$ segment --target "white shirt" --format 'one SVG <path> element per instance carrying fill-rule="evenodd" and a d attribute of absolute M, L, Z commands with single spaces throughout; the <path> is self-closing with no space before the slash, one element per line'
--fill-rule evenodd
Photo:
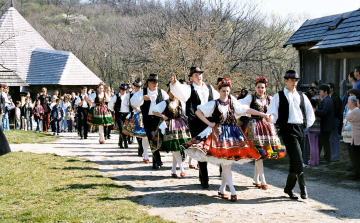
<path fill-rule="evenodd" d="M 80 105 L 79 104 L 82 100 L 81 101 L 80 96 L 76 98 L 75 105 L 77 105 L 78 107 L 87 108 L 88 108 L 88 104 L 86 100 L 84 100 L 82 106 L 78 106 Z M 84 99 L 84 95 L 82 93 L 81 95 L 82 99 Z M 87 96 L 86 94 L 85 96 Z"/>
<path fill-rule="evenodd" d="M 130 100 L 129 106 L 132 106 L 136 108 L 134 109 L 137 109 L 132 112 L 136 113 L 136 110 L 141 111 L 141 110 L 140 106 L 134 106 L 130 103 L 132 102 Z M 137 93 L 135 90 L 135 89 L 131 92 L 133 95 Z M 130 92 L 129 94 L 129 98 L 127 98 L 128 102 L 130 97 Z"/>
<path fill-rule="evenodd" d="M 175 84 L 171 83 L 170 88 L 171 93 L 177 98 L 182 101 L 187 102 L 191 95 L 191 86 L 189 85 L 180 84 L 179 80 Z M 202 105 L 208 102 L 209 92 L 209 90 L 206 84 L 204 83 L 203 82 L 201 86 L 199 86 L 194 83 L 192 83 L 192 85 L 199 96 Z M 218 92 L 211 86 L 213 96 L 213 100 L 217 100 L 220 96 Z"/>
<path fill-rule="evenodd" d="M 1 92 L 4 99 L 5 105 L 6 107 L 10 102 L 8 98 L 8 94 L 4 92 Z"/>
<path fill-rule="evenodd" d="M 235 112 L 236 115 L 241 116 L 245 114 L 247 109 L 249 109 L 249 106 L 244 104 L 239 103 L 234 96 L 231 96 L 231 99 Z M 198 109 L 202 111 L 205 117 L 209 117 L 213 114 L 215 107 L 215 100 L 213 100 L 203 105 L 198 105 L 197 108 Z M 227 113 L 229 109 L 229 104 L 227 105 L 222 105 L 219 103 L 218 107 L 219 109 L 222 113 L 225 120 L 227 117 Z"/>
<path fill-rule="evenodd" d="M 167 104 L 166 105 L 166 101 L 163 101 L 159 103 L 154 107 L 153 111 L 156 112 L 160 113 L 160 114 L 164 112 L 166 108 Z M 178 99 L 174 100 L 176 101 L 170 102 L 170 106 L 175 109 L 177 106 Z M 185 106 L 184 104 L 186 103 L 181 102 L 181 104 L 182 112 L 185 113 Z"/>
<path fill-rule="evenodd" d="M 238 101 L 239 103 L 250 106 L 252 99 L 252 95 L 250 94 L 245 97 L 246 98 L 240 99 Z M 267 100 L 265 99 L 261 100 L 257 98 L 256 97 L 256 102 L 259 103 L 260 106 L 266 106 L 267 102 Z M 246 114 L 246 116 L 251 117 L 251 115 L 250 114 Z M 272 96 L 269 96 L 270 100 L 272 99 Z"/>
<path fill-rule="evenodd" d="M 114 111 L 114 107 L 118 96 L 119 97 L 121 98 L 120 112 L 127 113 L 129 112 L 129 95 L 131 94 L 127 93 L 123 94 L 123 96 L 120 92 L 116 95 L 114 95 L 108 105 L 108 108 L 113 111 Z"/>
<path fill-rule="evenodd" d="M 144 102 L 143 93 L 143 89 L 134 94 L 130 100 L 131 105 L 132 105 L 135 107 L 140 107 Z M 148 115 L 153 115 L 153 110 L 156 104 L 156 100 L 158 93 L 158 89 L 157 89 L 154 91 L 150 91 L 149 87 L 148 89 L 147 87 L 147 92 L 151 99 L 151 102 L 149 110 Z M 169 99 L 169 97 L 167 93 L 163 90 L 161 89 L 162 96 L 163 100 L 165 100 Z"/>
<path fill-rule="evenodd" d="M 289 103 L 289 113 L 288 122 L 286 123 L 297 124 L 302 124 L 303 122 L 303 116 L 300 107 L 300 97 L 299 93 L 295 90 L 293 94 L 286 88 L 284 88 L 284 93 Z M 267 114 L 271 114 L 271 119 L 270 123 L 275 123 L 278 119 L 279 97 L 279 93 L 276 93 L 272 99 L 268 108 Z M 305 110 L 307 121 L 307 127 L 308 127 L 312 126 L 315 120 L 315 115 L 313 109 L 309 100 L 307 96 L 303 95 L 304 100 Z"/>
<path fill-rule="evenodd" d="M 94 102 L 97 95 L 97 93 L 92 93 L 92 94 L 88 96 L 88 99 L 92 101 L 93 102 L 93 106 L 95 106 L 95 103 Z M 105 99 L 104 97 L 105 102 L 109 102 L 111 100 L 109 96 L 104 92 L 103 91 L 104 95 Z"/>

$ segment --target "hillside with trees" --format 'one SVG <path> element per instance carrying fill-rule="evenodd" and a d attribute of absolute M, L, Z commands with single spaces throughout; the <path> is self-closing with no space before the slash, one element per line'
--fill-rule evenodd
<path fill-rule="evenodd" d="M 220 0 L 166 0 L 162 1 L 148 0 L 94 0 L 85 2 L 72 0 L 22 0 L 14 2 L 14 6 L 37 31 L 57 50 L 71 51 L 88 67 L 110 86 L 117 87 L 120 83 L 133 81 L 138 76 L 145 77 L 150 73 L 159 73 L 163 86 L 174 72 L 181 78 L 187 78 L 188 68 L 197 65 L 206 71 L 204 77 L 207 83 L 215 84 L 217 77 L 228 77 L 232 79 L 236 86 L 244 86 L 252 88 L 255 77 L 260 75 L 268 77 L 271 87 L 270 94 L 282 87 L 282 77 L 285 71 L 290 68 L 297 69 L 298 64 L 296 51 L 290 47 L 282 48 L 287 39 L 293 34 L 294 18 L 283 19 L 276 16 L 263 14 L 258 5 L 243 1 L 235 4 Z M 0 10 L 2 14 L 9 8 L 10 0 L 0 0 Z"/>

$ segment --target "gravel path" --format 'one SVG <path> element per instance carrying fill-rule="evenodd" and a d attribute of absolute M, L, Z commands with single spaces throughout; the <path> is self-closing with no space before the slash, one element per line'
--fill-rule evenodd
<path fill-rule="evenodd" d="M 281 171 L 265 168 L 266 179 L 269 186 L 268 190 L 258 189 L 252 186 L 252 178 L 254 167 L 253 162 L 242 165 L 236 164 L 232 166 L 234 183 L 237 191 L 238 201 L 234 203 L 227 200 L 221 199 L 217 196 L 220 180 L 218 166 L 209 164 L 210 185 L 209 189 L 203 190 L 199 184 L 197 170 L 189 169 L 185 162 L 186 178 L 170 178 L 170 172 L 172 161 L 171 154 L 162 153 L 163 169 L 154 171 L 149 164 L 142 163 L 142 158 L 137 156 L 137 144 L 133 144 L 127 149 L 119 149 L 117 145 L 117 134 L 112 134 L 113 138 L 101 146 L 98 142 L 98 134 L 92 133 L 87 140 L 79 140 L 75 133 L 63 133 L 56 142 L 43 144 L 29 144 L 11 145 L 12 151 L 19 151 L 39 153 L 55 153 L 62 156 L 76 156 L 88 159 L 98 164 L 104 175 L 112 178 L 116 183 L 130 185 L 131 199 L 138 204 L 151 215 L 159 215 L 168 220 L 176 222 L 360 222 L 360 182 L 339 182 L 339 186 L 335 187 L 324 183 L 320 184 L 318 179 L 305 176 L 310 199 L 293 201 L 286 197 L 283 191 L 287 174 Z M 294 192 L 299 193 L 298 185 Z M 348 189 L 352 187 L 358 189 Z"/>

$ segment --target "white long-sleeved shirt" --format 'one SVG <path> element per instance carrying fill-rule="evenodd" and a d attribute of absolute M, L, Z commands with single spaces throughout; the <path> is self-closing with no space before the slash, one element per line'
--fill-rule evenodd
<path fill-rule="evenodd" d="M 85 96 L 87 97 L 87 95 L 85 95 L 81 94 L 81 97 L 84 101 L 83 102 L 82 106 L 79 106 L 79 104 L 82 100 L 81 101 L 80 96 L 76 98 L 75 105 L 76 105 L 83 108 L 88 108 L 89 107 L 87 102 L 88 101 L 84 100 L 84 95 Z"/>
<path fill-rule="evenodd" d="M 93 102 L 93 105 L 91 106 L 95 106 L 95 99 L 97 95 L 97 93 L 92 93 L 92 94 L 88 96 L 88 99 Z M 111 99 L 110 96 L 108 96 L 104 91 L 104 95 L 105 99 L 104 97 L 105 102 L 110 102 Z"/>
<path fill-rule="evenodd" d="M 143 89 L 134 94 L 130 100 L 131 105 L 135 106 L 136 107 L 140 107 L 144 102 L 143 93 Z M 148 89 L 147 87 L 147 93 L 150 97 L 151 98 L 151 102 L 149 110 L 148 115 L 153 115 L 153 110 L 156 104 L 156 99 L 158 95 L 158 89 L 157 89 L 154 91 L 150 91 L 149 87 Z M 162 96 L 163 100 L 165 100 L 169 99 L 169 97 L 167 93 L 163 90 L 161 89 Z"/>
<path fill-rule="evenodd" d="M 114 95 L 108 105 L 108 108 L 113 111 L 116 109 L 114 107 L 118 96 L 119 97 L 121 98 L 120 112 L 124 113 L 128 113 L 129 111 L 129 98 L 130 94 L 128 93 L 124 93 L 123 96 L 120 92 L 116 95 Z"/>
<path fill-rule="evenodd" d="M 191 95 L 191 86 L 189 85 L 179 84 L 181 83 L 177 81 L 176 83 L 171 83 L 170 88 L 171 93 L 177 98 L 182 101 L 187 102 Z M 209 90 L 206 84 L 204 83 L 203 82 L 201 86 L 199 86 L 194 83 L 192 83 L 192 85 L 199 96 L 202 105 L 208 102 L 209 92 Z M 220 96 L 218 92 L 211 86 L 213 97 L 214 100 L 218 99 Z"/>
<path fill-rule="evenodd" d="M 289 103 L 289 112 L 288 123 L 293 124 L 302 124 L 303 122 L 303 116 L 300 107 L 300 96 L 298 92 L 294 90 L 294 93 L 291 93 L 288 89 L 284 88 L 284 93 Z M 276 123 L 279 117 L 278 116 L 278 112 L 280 100 L 279 99 L 279 95 L 280 94 L 276 93 L 270 102 L 270 104 L 268 108 L 267 114 L 271 114 L 271 118 L 270 123 Z M 307 127 L 308 127 L 312 126 L 315 120 L 315 115 L 313 109 L 309 100 L 304 94 L 303 96 L 304 100 L 305 110 L 307 122 Z"/>

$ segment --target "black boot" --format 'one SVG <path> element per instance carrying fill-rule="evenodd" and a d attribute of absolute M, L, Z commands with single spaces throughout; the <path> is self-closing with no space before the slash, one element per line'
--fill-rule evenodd
<path fill-rule="evenodd" d="M 128 144 L 133 144 L 133 137 L 132 136 L 128 136 Z"/>
<path fill-rule="evenodd" d="M 121 133 L 119 136 L 119 144 L 117 144 L 121 147 L 119 148 L 124 148 L 123 143 L 123 137 Z"/>
<path fill-rule="evenodd" d="M 136 140 L 137 138 L 138 146 L 138 156 L 140 156 L 141 157 L 143 153 L 142 138 L 137 137 Z"/>
<path fill-rule="evenodd" d="M 154 152 L 152 158 L 153 156 L 153 169 L 159 169 L 161 168 L 159 164 L 159 153 L 160 152 L 156 151 Z"/>
<path fill-rule="evenodd" d="M 124 147 L 127 148 L 128 148 L 128 144 L 127 140 L 128 136 L 124 135 L 123 133 L 122 136 L 124 143 Z"/>
<path fill-rule="evenodd" d="M 199 176 L 202 187 L 205 189 L 209 187 L 209 180 L 207 168 L 207 162 L 198 162 L 199 164 Z"/>
<path fill-rule="evenodd" d="M 288 176 L 285 189 L 284 188 L 284 193 L 288 194 L 289 195 L 291 199 L 298 199 L 298 197 L 293 194 L 293 191 L 292 191 L 295 186 L 296 182 L 296 174 L 294 173 L 289 173 Z"/>
<path fill-rule="evenodd" d="M 302 199 L 306 199 L 308 198 L 306 186 L 305 185 L 304 176 L 303 172 L 301 173 L 296 175 L 297 177 L 298 182 L 300 189 L 301 193 L 301 197 Z"/>

